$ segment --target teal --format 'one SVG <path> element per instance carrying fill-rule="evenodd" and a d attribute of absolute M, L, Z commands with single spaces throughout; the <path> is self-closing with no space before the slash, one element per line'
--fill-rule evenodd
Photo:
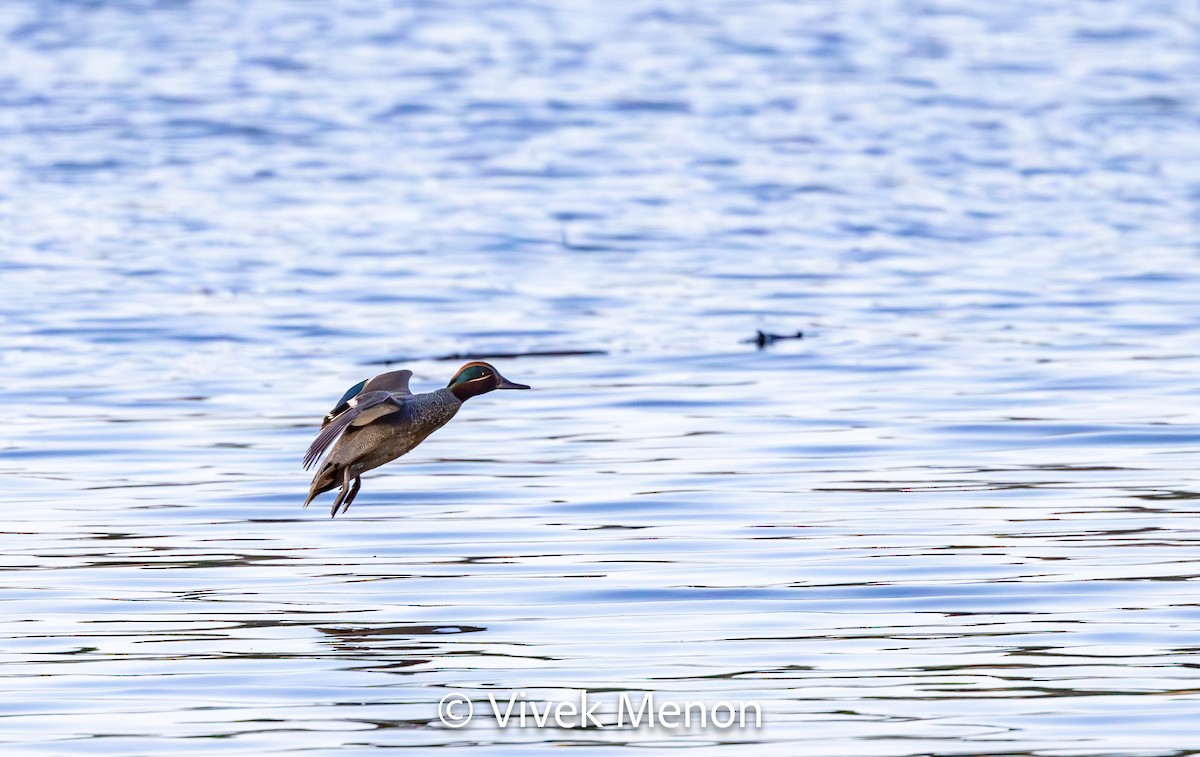
<path fill-rule="evenodd" d="M 412 394 L 408 384 L 413 372 L 404 370 L 381 374 L 352 386 L 324 418 L 317 436 L 306 452 L 303 463 L 308 470 L 329 450 L 328 455 L 315 474 L 304 507 L 321 494 L 341 486 L 332 507 L 331 517 L 348 509 L 361 487 L 361 474 L 393 460 L 409 452 L 436 430 L 449 422 L 467 399 L 496 390 L 528 390 L 529 386 L 508 381 L 490 364 L 476 361 L 462 366 L 445 388 L 422 394 Z"/>

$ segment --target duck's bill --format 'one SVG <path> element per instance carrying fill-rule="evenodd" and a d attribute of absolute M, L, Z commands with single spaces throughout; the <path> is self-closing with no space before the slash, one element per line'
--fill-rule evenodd
<path fill-rule="evenodd" d="M 497 389 L 527 390 L 531 388 L 530 386 L 513 382 L 499 376 L 501 382 L 497 385 Z"/>

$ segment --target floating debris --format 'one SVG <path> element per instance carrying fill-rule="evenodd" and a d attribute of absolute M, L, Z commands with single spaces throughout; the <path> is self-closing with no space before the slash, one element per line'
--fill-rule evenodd
<path fill-rule="evenodd" d="M 550 351 L 535 351 L 508 353 L 468 353 L 454 354 L 433 358 L 435 360 L 475 360 L 498 359 L 514 359 L 524 357 L 559 357 L 597 355 L 608 354 L 603 350 L 552 350 Z"/>
<path fill-rule="evenodd" d="M 429 357 L 405 357 L 367 361 L 364 365 L 388 365 L 427 360 L 444 361 L 506 359 L 514 359 L 526 357 L 561 357 L 599 355 L 607 354 L 606 350 L 552 350 L 548 351 L 534 351 L 503 353 L 478 352 L 456 353 L 446 355 Z"/>

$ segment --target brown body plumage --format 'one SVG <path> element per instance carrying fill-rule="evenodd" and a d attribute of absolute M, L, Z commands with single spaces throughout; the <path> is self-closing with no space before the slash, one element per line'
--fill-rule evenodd
<path fill-rule="evenodd" d="M 451 381 L 449 386 L 429 393 L 414 395 L 408 389 L 409 370 L 381 374 L 351 389 L 325 418 L 321 430 L 305 457 L 305 468 L 314 464 L 332 443 L 332 448 L 313 479 L 305 507 L 317 496 L 340 486 L 341 490 L 332 507 L 331 516 L 347 510 L 361 487 L 361 474 L 406 454 L 454 417 L 466 399 L 497 389 L 526 389 L 530 387 L 507 381 L 488 363 L 474 362 L 463 366 Z"/>

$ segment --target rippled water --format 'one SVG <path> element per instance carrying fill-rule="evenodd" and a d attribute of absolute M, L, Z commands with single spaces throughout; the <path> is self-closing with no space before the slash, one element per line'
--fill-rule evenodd
<path fill-rule="evenodd" d="M 521 755 L 578 744 L 592 753 L 752 755 L 1186 755 L 1200 748 L 1199 476 L 1200 219 L 1200 14 L 1192 2 L 499 3 L 131 2 L 11 2 L 0 7 L 0 376 L 3 525 L 0 621 L 0 746 L 6 754 L 350 753 L 397 747 Z M 537 391 L 482 396 L 410 456 L 371 475 L 345 517 L 300 508 L 309 480 L 298 464 L 322 414 L 347 386 L 392 364 L 413 368 L 418 392 L 444 385 L 463 353 L 595 352 L 495 360 L 505 374 Z M 652 692 L 660 701 L 761 702 L 760 729 L 500 728 L 483 716 L 458 731 L 438 723 L 438 701 L 462 692 L 484 713 L 489 695 L 568 700 L 582 689 L 611 703 L 620 692 Z M 755 330 L 806 335 L 757 350 Z"/>

